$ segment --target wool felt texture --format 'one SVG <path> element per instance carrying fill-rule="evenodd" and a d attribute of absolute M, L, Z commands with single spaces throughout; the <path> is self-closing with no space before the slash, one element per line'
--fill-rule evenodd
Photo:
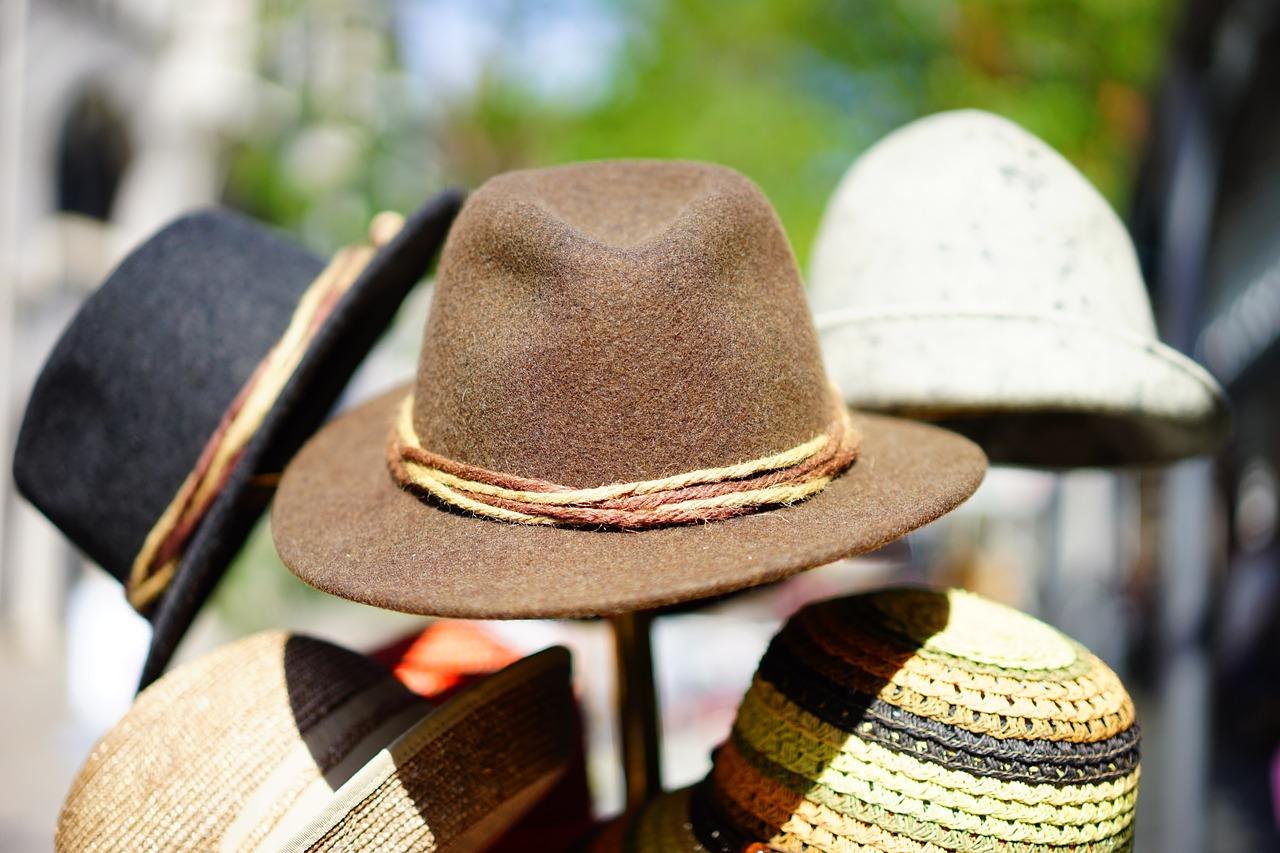
<path fill-rule="evenodd" d="M 1129 697 L 1113 672 L 1081 645 L 1031 617 L 969 593 L 903 587 L 809 605 L 789 621 L 768 648 L 725 744 L 715 753 L 712 773 L 696 786 L 661 798 L 601 831 L 592 850 L 735 851 L 749 850 L 1008 851 L 1117 851 L 1131 849 L 1139 773 L 1139 735 Z"/>
<path fill-rule="evenodd" d="M 131 253 L 82 306 L 52 352 L 31 394 L 15 452 L 14 475 L 21 492 L 93 561 L 124 582 L 148 532 L 176 494 L 232 400 L 285 329 L 302 294 L 324 267 L 324 261 L 238 214 L 213 210 L 187 215 L 171 223 Z M 176 646 L 265 506 L 250 484 L 255 474 L 278 472 L 327 413 L 350 376 L 432 260 L 462 199 L 450 190 L 427 202 L 377 254 L 328 316 L 193 536 L 167 590 L 147 613 L 155 630 L 141 680 L 144 687 L 162 673 Z"/>
<path fill-rule="evenodd" d="M 405 400 L 387 449 L 389 470 L 400 487 L 474 515 L 517 523 L 636 530 L 670 525 L 713 521 L 798 502 L 818 492 L 856 461 L 859 438 L 849 422 L 849 415 L 837 393 L 832 398 L 833 421 L 828 431 L 794 448 L 764 458 L 652 480 L 581 489 L 479 469 L 430 453 L 420 445 L 411 425 L 412 397 Z"/>
<path fill-rule="evenodd" d="M 773 209 L 753 183 L 723 167 L 685 162 L 619 161 L 510 173 L 490 180 L 469 198 L 446 241 L 412 395 L 412 426 L 422 447 L 457 462 L 577 489 L 654 479 L 771 456 L 815 438 L 831 423 L 830 392 L 794 259 Z M 286 565 L 313 586 L 344 597 L 408 612 L 488 618 L 601 615 L 698 599 L 759 584 L 884 544 L 950 510 L 973 491 L 985 471 L 985 459 L 973 443 L 943 430 L 885 418 L 852 418 L 861 439 L 858 461 L 807 501 L 722 521 L 638 531 L 538 528 L 470 516 L 401 489 L 386 466 L 387 443 L 405 387 L 346 414 L 318 433 L 286 469 L 272 512 L 274 541 Z"/>
<path fill-rule="evenodd" d="M 167 588 L 182 557 L 187 539 L 198 527 L 236 467 L 246 446 L 256 435 L 261 422 L 276 403 L 281 390 L 309 350 L 313 336 L 322 328 L 327 315 L 377 252 L 377 245 L 361 245 L 344 248 L 305 291 L 282 338 L 265 356 L 224 414 L 221 422 L 210 437 L 191 473 L 144 541 L 144 545 L 136 558 L 125 587 L 129 602 L 144 613 Z"/>
<path fill-rule="evenodd" d="M 993 462 L 1059 468 L 1099 465 L 1152 465 L 1217 450 L 1229 430 L 1229 412 L 1222 389 L 1199 365 L 1158 340 L 1148 296 L 1130 236 L 1105 199 L 1071 164 L 1041 140 L 1009 121 L 983 111 L 965 110 L 928 116 L 895 131 L 863 154 L 847 172 L 829 203 L 812 252 L 810 293 L 829 370 L 852 406 L 932 420 L 964 432 L 982 445 Z"/>
<path fill-rule="evenodd" d="M 238 641 L 177 669 L 143 692 L 125 717 L 98 742 L 73 783 L 59 820 L 55 843 L 58 850 L 211 849 L 258 850 L 386 849 L 403 850 L 475 849 L 500 835 L 571 764 L 577 732 L 564 722 L 574 711 L 567 650 L 556 647 L 515 663 L 448 700 L 434 704 L 411 693 L 383 665 L 324 641 L 282 632 L 266 632 Z"/>

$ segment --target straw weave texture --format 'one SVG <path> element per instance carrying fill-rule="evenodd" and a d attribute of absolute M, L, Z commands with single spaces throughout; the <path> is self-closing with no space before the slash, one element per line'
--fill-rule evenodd
<path fill-rule="evenodd" d="M 57 850 L 470 850 L 493 840 L 560 776 L 572 755 L 574 735 L 568 653 L 554 648 L 511 665 L 435 708 L 402 685 L 382 666 L 365 657 L 318 640 L 273 631 L 242 640 L 170 673 L 142 694 L 127 715 L 98 743 L 71 788 L 57 830 Z"/>
<path fill-rule="evenodd" d="M 353 697 L 389 677 L 383 669 L 359 655 L 318 640 L 269 631 L 230 645 L 172 672 L 140 696 L 132 709 L 95 747 L 72 786 L 59 821 L 55 845 L 58 850 L 134 850 L 205 849 L 216 846 L 260 782 L 279 766 L 312 727 Z M 329 744 L 290 789 L 295 795 L 327 766 L 337 762 L 360 734 L 358 724 L 341 740 Z M 406 690 L 392 697 L 370 716 L 393 713 L 419 700 Z M 276 804 L 281 812 L 290 804 L 287 795 Z M 254 839 L 264 835 L 270 824 L 251 834 Z"/>
<path fill-rule="evenodd" d="M 894 589 L 811 605 L 792 618 L 770 645 L 740 709 L 732 733 L 716 755 L 712 772 L 699 786 L 663 798 L 600 839 L 596 849 L 747 851 L 986 851 L 990 853 L 1096 853 L 1131 850 L 1139 776 L 1139 736 L 1130 699 L 1114 673 L 1078 643 L 1033 618 L 966 592 Z"/>
<path fill-rule="evenodd" d="M 488 682 L 476 686 L 438 713 L 450 717 L 422 738 L 392 749 L 396 772 L 379 781 L 305 848 L 314 851 L 440 851 L 474 849 L 477 825 L 494 824 L 494 814 L 510 820 L 509 803 L 532 800 L 549 788 L 566 764 L 573 746 L 572 697 L 553 657 L 516 697 L 509 690 L 487 690 Z M 428 811 L 430 825 L 422 820 L 418 808 Z M 464 724 L 472 719 L 484 719 L 484 726 Z"/>

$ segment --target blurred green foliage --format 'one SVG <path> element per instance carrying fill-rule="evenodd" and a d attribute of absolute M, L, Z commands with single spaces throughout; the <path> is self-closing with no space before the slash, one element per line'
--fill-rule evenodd
<path fill-rule="evenodd" d="M 335 196 L 355 199 L 308 231 L 314 243 L 350 239 L 367 213 L 379 206 L 404 206 L 449 178 L 473 186 L 498 170 L 587 159 L 638 156 L 706 159 L 731 165 L 755 179 L 775 203 L 801 259 L 806 256 L 828 195 L 855 156 L 881 135 L 918 116 L 946 108 L 981 107 L 1009 116 L 1065 153 L 1123 210 L 1147 119 L 1146 95 L 1156 80 L 1171 20 L 1170 4 L 1156 0 L 971 0 L 664 0 L 425 3 L 415 20 L 431 25 L 433 9 L 484 16 L 504 38 L 466 94 L 417 105 L 401 68 L 404 41 L 392 39 L 405 3 L 387 6 L 271 0 L 264 4 L 263 72 L 290 89 L 280 58 L 310 50 L 312 67 L 326 57 L 304 41 L 325 38 L 326 24 L 361 30 L 366 66 L 348 65 L 349 89 L 365 94 L 346 103 L 331 85 L 312 85 L 335 71 L 312 68 L 301 78 L 294 124 L 277 127 L 240 145 L 232 158 L 230 198 L 260 216 L 292 226 L 303 225 L 315 206 L 333 208 Z M 565 21 L 584 13 L 611 15 L 622 29 L 593 98 L 565 100 L 543 90 L 501 60 L 538 22 L 556 14 Z M 357 168 L 335 185 L 303 186 L 282 163 L 300 127 L 318 121 L 371 128 Z M 351 59 L 331 52 L 328 62 Z"/>

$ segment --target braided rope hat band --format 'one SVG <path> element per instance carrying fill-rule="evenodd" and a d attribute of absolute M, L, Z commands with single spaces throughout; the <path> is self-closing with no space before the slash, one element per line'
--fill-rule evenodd
<path fill-rule="evenodd" d="M 593 526 L 632 530 L 675 524 L 716 521 L 772 507 L 791 505 L 815 495 L 857 460 L 858 435 L 837 393 L 833 397 L 833 417 L 829 430 L 788 450 L 731 465 L 692 471 L 650 480 L 577 489 L 545 481 L 494 472 L 443 457 L 422 447 L 412 423 L 413 399 L 411 394 L 401 405 L 388 445 L 388 467 L 399 486 L 477 516 L 516 524 Z"/>
<path fill-rule="evenodd" d="M 998 853 L 1108 853 L 1131 850 L 1140 775 L 1139 736 L 1130 699 L 1113 672 L 1078 643 L 1029 616 L 966 592 L 897 588 L 810 605 L 791 619 L 773 640 L 742 703 L 728 741 L 715 754 L 711 774 L 697 786 L 661 798 L 600 834 L 593 849 L 600 851 L 897 851 L 919 853 L 968 850 Z"/>

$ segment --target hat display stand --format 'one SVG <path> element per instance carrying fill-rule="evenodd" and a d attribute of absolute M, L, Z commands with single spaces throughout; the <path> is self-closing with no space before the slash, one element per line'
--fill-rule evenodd
<path fill-rule="evenodd" d="M 666 792 L 654 627 L 671 614 L 882 548 L 955 509 L 978 488 L 990 462 L 1050 470 L 1164 464 L 1217 449 L 1230 426 L 1226 396 L 1203 369 L 1159 341 L 1131 239 L 1105 200 L 1050 147 L 1001 117 L 969 110 L 929 117 L 891 134 L 851 167 L 820 226 L 809 295 L 772 204 L 747 178 L 719 165 L 669 161 L 601 161 L 497 175 L 468 197 L 448 190 L 408 218 L 380 215 L 365 238 L 327 262 L 232 213 L 202 212 L 173 223 L 133 253 L 86 304 L 43 370 L 25 418 L 14 466 L 19 488 L 80 547 L 123 584 L 131 604 L 156 625 L 139 701 L 89 756 L 59 824 L 58 849 L 82 849 L 109 832 L 126 842 L 321 850 L 333 838 L 366 849 L 475 849 L 498 838 L 572 768 L 585 780 L 582 723 L 568 651 L 556 646 L 522 659 L 495 646 L 476 671 L 423 668 L 413 677 L 330 643 L 276 630 L 241 640 L 166 674 L 169 660 L 272 494 L 271 534 L 282 563 L 314 589 L 381 609 L 458 620 L 592 619 L 609 632 L 623 813 L 583 841 L 598 850 L 1131 850 L 1138 790 L 1140 737 L 1133 701 L 1114 672 L 1080 642 L 1035 618 L 967 591 L 901 586 L 801 604 L 771 640 L 702 781 Z M 437 280 L 413 380 L 321 422 L 439 248 Z M 159 337 L 122 335 L 140 316 Z M 206 789 L 222 797 L 203 811 L 190 805 Z M 583 782 L 581 824 L 595 820 Z M 413 657 L 399 644 L 383 651 L 390 660 Z"/>
<path fill-rule="evenodd" d="M 652 626 L 656 613 L 652 611 L 639 611 L 609 617 L 615 653 L 616 693 L 616 722 L 621 752 L 624 782 L 624 805 L 629 809 L 637 807 L 661 794 L 661 727 L 652 650 Z"/>

